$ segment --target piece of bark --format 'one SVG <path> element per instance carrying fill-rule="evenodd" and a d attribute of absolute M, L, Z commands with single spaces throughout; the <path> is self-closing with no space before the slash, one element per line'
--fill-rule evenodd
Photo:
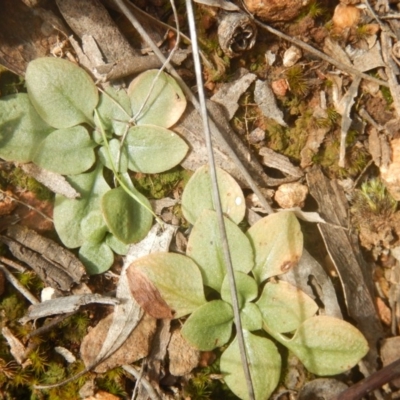
<path fill-rule="evenodd" d="M 264 116 L 273 120 L 282 126 L 287 126 L 287 125 L 283 118 L 283 112 L 278 108 L 274 94 L 268 83 L 265 81 L 257 80 L 255 85 L 254 94 L 254 99 L 257 104 L 262 112 Z"/>
<path fill-rule="evenodd" d="M 20 0 L 1 0 L 0 25 L 0 63 L 13 72 L 19 75 L 24 76 L 27 65 L 30 61 L 39 57 L 47 56 L 60 39 L 62 40 L 67 36 L 68 31 L 52 11 L 48 10 L 44 13 L 39 9 L 34 9 L 27 6 Z M 50 14 L 53 18 L 48 18 Z"/>
<path fill-rule="evenodd" d="M 85 34 L 93 36 L 101 50 L 107 62 L 114 62 L 123 57 L 129 58 L 140 55 L 138 51 L 133 50 L 129 43 L 121 33 L 103 5 L 97 0 L 88 0 L 84 1 L 78 0 L 56 0 L 57 5 L 65 20 L 78 37 L 82 38 Z"/>
<path fill-rule="evenodd" d="M 237 72 L 233 78 L 231 82 L 226 83 L 222 85 L 219 89 L 211 98 L 211 100 L 223 106 L 227 112 L 227 116 L 229 120 L 231 120 L 239 107 L 238 103 L 240 98 L 244 92 L 248 89 L 251 84 L 258 77 L 254 74 L 250 73 L 244 68 L 240 68 Z"/>
<path fill-rule="evenodd" d="M 272 168 L 276 169 L 285 174 L 287 174 L 297 179 L 304 175 L 301 169 L 295 166 L 290 162 L 289 158 L 276 152 L 273 150 L 266 147 L 262 147 L 259 152 L 259 155 L 263 157 L 262 164 Z"/>
<path fill-rule="evenodd" d="M 0 240 L 7 244 L 14 256 L 28 265 L 51 287 L 64 291 L 68 291 L 74 283 L 80 283 L 85 274 L 85 269 L 83 265 L 75 255 L 53 241 L 38 234 L 34 231 L 19 225 L 12 225 L 7 230 L 7 235 L 0 236 Z"/>
<path fill-rule="evenodd" d="M 10 352 L 17 362 L 18 364 L 23 365 L 26 360 L 26 349 L 24 345 L 22 343 L 11 331 L 8 327 L 4 326 L 1 332 L 10 347 Z"/>
<path fill-rule="evenodd" d="M 168 319 L 158 320 L 157 330 L 154 336 L 151 346 L 151 351 L 148 358 L 148 366 L 147 379 L 151 382 L 153 386 L 159 387 L 159 383 L 163 374 L 165 377 L 165 370 L 164 366 L 165 360 L 167 353 L 167 347 L 170 341 L 171 335 L 170 328 L 171 330 L 171 320 Z"/>
<path fill-rule="evenodd" d="M 322 236 L 329 254 L 340 277 L 349 316 L 354 320 L 358 328 L 365 336 L 371 349 L 365 358 L 370 372 L 376 370 L 378 356 L 376 347 L 379 340 L 384 336 L 381 324 L 377 315 L 373 299 L 373 292 L 374 288 L 372 274 L 372 270 L 363 259 L 357 237 L 347 230 L 347 203 L 342 189 L 337 182 L 328 180 L 319 168 L 313 167 L 307 175 L 310 192 L 319 205 L 319 211 L 321 215 L 329 224 L 317 224 Z"/>
<path fill-rule="evenodd" d="M 108 81 L 117 79 L 146 71 L 150 69 L 161 68 L 161 63 L 157 56 L 151 55 L 145 56 L 138 56 L 123 58 L 115 62 L 110 63 L 98 66 L 95 67 L 95 71 L 102 81 Z M 187 57 L 191 50 L 177 50 L 172 57 L 171 62 L 175 65 L 180 65 Z"/>

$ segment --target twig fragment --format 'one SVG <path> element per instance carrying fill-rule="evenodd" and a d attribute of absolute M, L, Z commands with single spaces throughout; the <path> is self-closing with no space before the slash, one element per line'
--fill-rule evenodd
<path fill-rule="evenodd" d="M 38 304 L 40 303 L 38 299 L 19 282 L 14 276 L 6 267 L 6 266 L 0 263 L 0 269 L 4 274 L 7 280 L 32 304 Z"/>

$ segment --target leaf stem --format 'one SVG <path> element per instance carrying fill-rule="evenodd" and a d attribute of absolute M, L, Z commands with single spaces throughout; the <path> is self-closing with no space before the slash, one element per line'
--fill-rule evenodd
<path fill-rule="evenodd" d="M 111 167 L 115 177 L 119 184 L 129 196 L 130 196 L 154 216 L 158 223 L 162 226 L 163 224 L 159 217 L 154 213 L 154 211 L 141 201 L 131 190 L 120 177 L 119 173 L 115 167 L 112 157 L 107 138 L 100 118 L 98 113 L 96 109 L 94 111 L 99 121 L 100 128 L 106 151 Z"/>

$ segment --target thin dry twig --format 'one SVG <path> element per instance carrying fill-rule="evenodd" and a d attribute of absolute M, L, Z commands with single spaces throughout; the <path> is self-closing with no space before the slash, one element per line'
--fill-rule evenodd
<path fill-rule="evenodd" d="M 123 365 L 122 368 L 137 379 L 139 380 L 140 378 L 140 382 L 142 385 L 146 390 L 151 400 L 160 400 L 160 398 L 150 383 L 142 376 L 140 372 L 136 371 L 132 366 L 127 365 Z"/>
<path fill-rule="evenodd" d="M 0 188 L 0 192 L 5 196 L 20 204 L 21 204 L 31 210 L 36 212 L 42 216 L 42 217 L 51 222 L 54 220 L 34 207 L 12 196 L 7 193 L 1 189 Z"/>
<path fill-rule="evenodd" d="M 4 274 L 7 280 L 32 304 L 39 304 L 40 302 L 35 296 L 22 285 L 6 267 L 6 266 L 0 263 L 0 269 Z"/>

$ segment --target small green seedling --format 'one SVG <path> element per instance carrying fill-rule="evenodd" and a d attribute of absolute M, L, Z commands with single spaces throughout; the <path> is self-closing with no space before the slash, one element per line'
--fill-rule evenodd
<path fill-rule="evenodd" d="M 181 116 L 186 106 L 186 100 L 178 84 L 168 74 L 150 69 L 134 79 L 127 91 L 110 88 L 100 94 L 87 72 L 68 61 L 54 58 L 39 58 L 29 63 L 26 73 L 27 94 L 19 94 L 3 97 L 0 101 L 0 157 L 8 161 L 33 162 L 44 169 L 68 176 L 67 181 L 80 193 L 80 199 L 68 199 L 60 195 L 55 196 L 54 223 L 60 239 L 69 248 L 81 247 L 79 253 L 90 274 L 102 273 L 111 266 L 114 258 L 113 251 L 125 255 L 128 244 L 142 240 L 150 229 L 154 215 L 148 200 L 134 188 L 128 172 L 156 173 L 168 170 L 180 163 L 188 151 L 188 146 L 181 138 L 169 129 Z M 116 184 L 112 184 L 104 178 L 104 167 L 112 170 Z"/>
<path fill-rule="evenodd" d="M 319 307 L 307 294 L 277 277 L 296 265 L 302 254 L 303 238 L 298 221 L 292 212 L 282 212 L 262 218 L 244 234 L 237 225 L 244 218 L 245 206 L 243 192 L 230 175 L 219 169 L 217 173 L 228 240 L 235 276 L 245 343 L 256 399 L 267 400 L 279 382 L 281 371 L 281 358 L 273 339 L 293 352 L 303 363 L 309 371 L 318 375 L 336 375 L 353 367 L 368 352 L 368 345 L 362 334 L 350 324 L 342 320 L 328 316 L 316 315 Z M 211 188 L 208 167 L 201 167 L 189 180 L 182 197 L 182 210 L 186 218 L 194 224 L 187 246 L 187 255 L 168 253 L 155 253 L 133 261 L 127 272 L 132 294 L 142 307 L 156 318 L 178 318 L 189 315 L 182 328 L 182 334 L 187 341 L 200 350 L 207 351 L 226 345 L 220 361 L 220 368 L 226 383 L 235 394 L 242 399 L 248 399 L 246 383 L 242 367 L 238 343 L 234 333 L 234 317 L 231 301 L 231 295 L 223 259 L 223 253 L 216 214 L 212 207 Z M 205 295 L 204 286 L 208 286 L 207 293 L 212 292 L 212 298 L 209 302 Z"/>

